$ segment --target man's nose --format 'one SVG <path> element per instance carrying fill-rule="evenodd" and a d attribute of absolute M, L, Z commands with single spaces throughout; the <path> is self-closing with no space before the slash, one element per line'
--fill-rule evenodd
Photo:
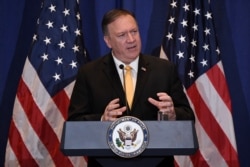
<path fill-rule="evenodd" d="M 135 39 L 134 35 L 132 33 L 128 33 L 127 38 L 128 43 L 129 42 L 133 42 Z"/>

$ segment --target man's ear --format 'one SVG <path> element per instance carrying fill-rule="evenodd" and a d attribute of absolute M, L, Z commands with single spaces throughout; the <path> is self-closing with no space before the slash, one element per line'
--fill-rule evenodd
<path fill-rule="evenodd" d="M 108 35 L 107 37 L 105 34 L 104 39 L 104 40 L 106 44 L 109 48 L 112 48 L 110 44 L 110 40 Z"/>

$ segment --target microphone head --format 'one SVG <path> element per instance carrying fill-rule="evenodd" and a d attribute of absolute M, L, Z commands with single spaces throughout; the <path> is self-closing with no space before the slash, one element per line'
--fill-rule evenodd
<path fill-rule="evenodd" d="M 141 71 L 142 69 L 145 73 L 146 69 L 145 67 L 141 67 Z"/>
<path fill-rule="evenodd" d="M 124 65 L 122 64 L 120 64 L 119 67 L 120 69 L 124 69 Z"/>

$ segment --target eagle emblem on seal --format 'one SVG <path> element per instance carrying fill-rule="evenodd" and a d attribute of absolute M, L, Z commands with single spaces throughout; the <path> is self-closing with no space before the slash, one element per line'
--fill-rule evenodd
<path fill-rule="evenodd" d="M 135 142 L 137 137 L 137 134 L 138 130 L 134 128 L 133 130 L 132 127 L 128 125 L 126 125 L 125 127 L 124 125 L 123 131 L 121 128 L 118 130 L 117 131 L 119 135 L 119 138 L 117 138 L 116 143 L 118 147 L 126 148 L 128 149 L 132 146 L 136 146 Z"/>
<path fill-rule="evenodd" d="M 148 144 L 149 140 L 149 133 L 147 128 L 145 124 L 139 119 L 135 117 L 131 116 L 123 116 L 118 119 L 110 124 L 109 128 L 107 131 L 107 141 L 110 148 L 115 154 L 121 157 L 126 158 L 132 158 L 137 156 L 141 154 L 146 148 Z"/>

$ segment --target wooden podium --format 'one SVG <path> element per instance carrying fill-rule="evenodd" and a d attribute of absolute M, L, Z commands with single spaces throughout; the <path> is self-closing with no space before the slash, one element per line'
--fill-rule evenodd
<path fill-rule="evenodd" d="M 165 157 L 169 155 L 191 155 L 195 153 L 198 148 L 198 143 L 193 121 L 143 121 L 147 127 L 149 134 L 149 142 L 147 148 L 137 157 L 128 159 L 126 158 L 121 158 L 112 151 L 109 146 L 107 140 L 107 131 L 112 122 L 90 121 L 69 121 L 64 123 L 64 124 L 61 142 L 61 150 L 65 155 L 70 156 L 90 156 L 97 157 L 97 161 L 104 166 L 112 167 L 113 166 L 126 167 L 129 165 L 130 167 L 147 166 L 154 166 L 159 162 Z"/>

